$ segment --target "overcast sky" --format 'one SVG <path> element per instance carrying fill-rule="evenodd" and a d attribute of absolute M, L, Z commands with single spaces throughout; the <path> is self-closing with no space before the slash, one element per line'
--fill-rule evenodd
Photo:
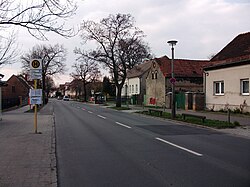
<path fill-rule="evenodd" d="M 250 0 L 78 0 L 78 10 L 74 18 L 69 20 L 69 24 L 79 25 L 82 20 L 91 20 L 98 21 L 102 18 L 106 17 L 110 14 L 118 14 L 116 13 L 130 14 L 135 18 L 136 24 L 146 35 L 145 41 L 149 44 L 152 52 L 156 57 L 160 57 L 164 55 L 171 57 L 170 48 L 166 42 L 171 39 L 177 40 L 178 42 L 175 48 L 175 57 L 185 59 L 208 59 L 209 56 L 218 52 L 234 38 L 239 34 L 250 31 Z M 26 30 L 20 29 L 18 40 L 20 50 L 25 53 L 35 45 L 39 43 L 62 44 L 68 51 L 67 61 L 66 61 L 68 72 L 64 75 L 59 75 L 55 80 L 57 84 L 61 84 L 71 80 L 68 74 L 72 71 L 71 67 L 74 62 L 76 57 L 73 53 L 73 48 L 81 46 L 79 36 L 69 39 L 65 39 L 54 34 L 48 34 L 49 42 L 41 42 L 31 37 Z M 0 69 L 1 73 L 5 75 L 3 80 L 7 80 L 12 74 L 17 74 L 21 72 L 21 63 L 18 62 L 12 65 L 5 66 Z"/>

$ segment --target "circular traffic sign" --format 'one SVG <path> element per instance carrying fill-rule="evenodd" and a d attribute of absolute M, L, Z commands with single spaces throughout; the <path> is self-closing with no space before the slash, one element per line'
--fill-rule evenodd
<path fill-rule="evenodd" d="M 176 80 L 175 78 L 170 78 L 170 82 L 173 84 L 175 84 Z"/>
<path fill-rule="evenodd" d="M 40 66 L 40 61 L 36 60 L 33 60 L 31 64 L 32 67 L 35 68 L 39 68 Z"/>

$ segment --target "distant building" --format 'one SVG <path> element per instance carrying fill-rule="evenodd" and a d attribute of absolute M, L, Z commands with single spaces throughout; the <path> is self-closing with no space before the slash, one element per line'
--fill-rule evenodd
<path fill-rule="evenodd" d="M 151 62 L 150 60 L 146 60 L 144 63 L 134 66 L 132 69 L 127 72 L 127 77 L 124 84 L 122 91 L 122 95 L 121 95 L 124 99 L 125 97 L 130 100 L 129 101 L 130 104 L 135 104 L 142 105 L 143 101 L 144 103 L 144 99 L 146 92 L 146 78 L 149 70 L 151 66 Z"/>
<path fill-rule="evenodd" d="M 160 58 L 156 58 L 152 60 L 152 64 L 147 76 L 146 83 L 146 105 L 166 106 L 168 109 L 170 106 L 170 95 L 172 91 L 172 83 L 170 82 L 172 69 L 171 68 L 171 60 L 166 55 Z M 193 60 L 179 59 L 175 59 L 174 64 L 175 90 L 176 94 L 180 94 L 180 98 L 177 98 L 177 106 L 184 108 L 185 106 L 185 92 L 203 92 L 203 67 L 205 66 L 210 62 L 207 60 Z"/>

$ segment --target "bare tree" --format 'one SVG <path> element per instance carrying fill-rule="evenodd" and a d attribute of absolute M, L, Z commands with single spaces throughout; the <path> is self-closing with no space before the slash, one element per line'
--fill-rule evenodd
<path fill-rule="evenodd" d="M 58 0 L 53 0 L 31 1 L 20 1 L 18 4 L 17 1 L 9 0 L 0 0 L 0 25 L 3 29 L 11 25 L 25 27 L 31 35 L 39 39 L 46 39 L 45 32 L 51 31 L 62 36 L 67 37 L 72 36 L 73 32 L 72 28 L 66 29 L 64 20 L 72 16 L 75 12 L 77 7 L 75 3 L 71 0 L 60 1 Z"/>
<path fill-rule="evenodd" d="M 75 35 L 74 29 L 72 27 L 66 28 L 65 22 L 67 18 L 70 18 L 76 11 L 77 7 L 73 0 L 41 0 L 37 1 L 21 0 L 0 0 L 0 32 L 1 30 L 0 38 L 1 42 L 0 49 L 0 66 L 5 64 L 12 63 L 16 52 L 14 44 L 15 39 L 13 34 L 8 33 L 8 27 L 13 31 L 13 27 L 23 27 L 34 37 L 41 40 L 47 40 L 45 33 L 51 31 L 64 37 L 70 37 Z M 4 37 L 2 33 L 8 34 L 10 35 L 8 37 Z"/>
<path fill-rule="evenodd" d="M 81 81 L 83 85 L 84 97 L 84 101 L 87 101 L 87 85 L 98 80 L 101 77 L 100 72 L 97 64 L 94 60 L 87 58 L 83 55 L 82 51 L 78 50 L 74 50 L 75 54 L 79 56 L 77 59 L 78 63 L 76 63 L 72 66 L 74 70 L 71 74 L 71 75 L 74 79 L 79 80 Z"/>
<path fill-rule="evenodd" d="M 116 106 L 119 107 L 121 106 L 121 91 L 125 81 L 128 69 L 131 69 L 134 65 L 142 62 L 142 59 L 149 57 L 149 49 L 148 45 L 143 42 L 144 35 L 143 32 L 134 26 L 134 18 L 129 14 L 119 14 L 115 15 L 109 15 L 109 17 L 103 19 L 98 23 L 91 21 L 83 21 L 81 28 L 81 36 L 84 42 L 94 40 L 97 44 L 97 48 L 91 52 L 87 53 L 87 52 L 83 53 L 86 57 L 97 61 L 101 63 L 110 70 L 113 75 L 116 88 L 117 88 L 117 95 Z"/>
<path fill-rule="evenodd" d="M 50 93 L 55 90 L 55 83 L 52 77 L 50 76 L 46 76 L 45 81 L 45 86 L 46 90 L 45 91 L 47 95 L 47 99 L 49 97 L 49 93 Z"/>
<path fill-rule="evenodd" d="M 16 41 L 15 33 L 13 32 L 11 32 L 13 33 L 6 37 L 2 35 L 2 37 L 0 34 L 0 66 L 8 64 L 10 64 L 15 61 L 17 54 L 18 56 Z"/>
<path fill-rule="evenodd" d="M 44 91 L 46 90 L 45 79 L 48 76 L 55 76 L 55 75 L 64 73 L 66 71 L 65 66 L 66 68 L 66 64 L 65 64 L 67 52 L 65 48 L 61 45 L 57 44 L 53 46 L 49 45 L 37 45 L 30 51 L 21 57 L 22 63 L 22 67 L 24 72 L 28 73 L 28 72 L 30 68 L 30 61 L 33 59 L 42 59 L 42 87 Z"/>

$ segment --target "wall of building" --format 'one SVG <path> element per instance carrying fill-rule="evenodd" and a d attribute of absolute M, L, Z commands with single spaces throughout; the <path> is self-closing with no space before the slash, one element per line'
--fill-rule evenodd
<path fill-rule="evenodd" d="M 241 107 L 243 108 L 243 112 L 250 112 L 250 98 L 249 94 L 247 95 L 242 95 L 241 92 L 241 81 L 242 79 L 246 79 L 250 80 L 250 64 L 248 65 L 244 65 L 240 66 L 221 69 L 215 70 L 210 70 L 205 78 L 206 84 L 206 105 L 207 109 L 217 111 L 223 109 L 221 110 L 226 110 L 228 107 L 233 110 L 240 109 Z M 224 94 L 220 95 L 215 95 L 214 92 L 214 81 L 224 81 Z"/>
<path fill-rule="evenodd" d="M 188 78 L 190 77 L 184 78 L 178 78 L 177 76 L 175 86 L 175 90 L 177 93 L 180 92 L 203 92 L 203 78 L 201 77 L 194 77 Z M 166 83 L 166 91 L 167 93 L 172 91 L 172 84 L 170 82 L 170 78 L 167 78 Z"/>
<path fill-rule="evenodd" d="M 20 81 L 16 76 L 12 76 L 7 82 L 8 86 L 7 87 L 3 87 L 2 90 L 2 97 L 3 99 L 12 98 L 18 98 L 20 96 L 24 98 L 24 97 L 28 97 L 29 95 L 29 88 L 28 88 L 20 82 Z"/>
<path fill-rule="evenodd" d="M 157 63 L 156 66 L 151 68 L 146 79 L 146 105 L 152 105 L 161 106 L 165 105 L 165 93 L 166 95 L 165 88 L 165 77 L 162 73 Z M 152 74 L 153 72 L 155 77 L 155 72 L 157 72 L 157 78 L 152 78 Z"/>

